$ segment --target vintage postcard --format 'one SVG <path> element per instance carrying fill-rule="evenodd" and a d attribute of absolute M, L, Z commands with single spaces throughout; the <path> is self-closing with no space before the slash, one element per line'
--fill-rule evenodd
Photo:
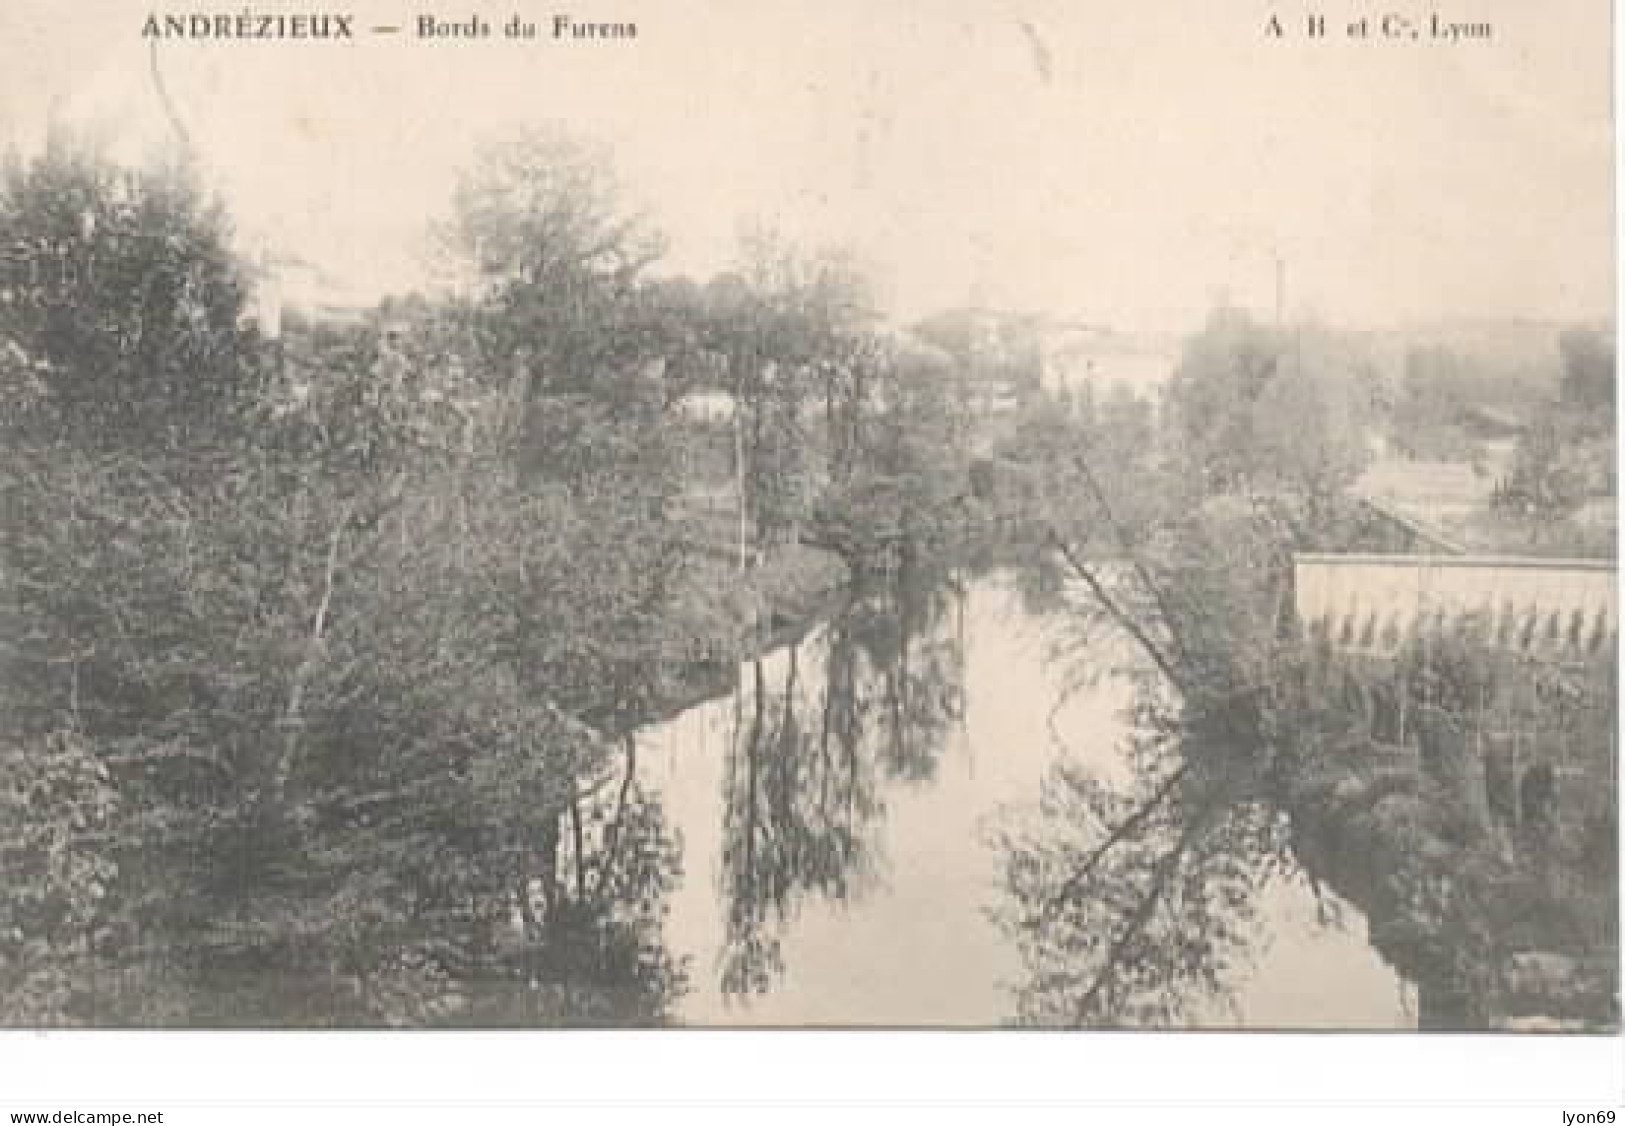
<path fill-rule="evenodd" d="M 644 0 L 5 2 L 0 24 L 0 1026 L 24 1029 L 1044 1028 L 1617 1033 L 1620 1024 L 1613 15 L 1604 1 Z"/>

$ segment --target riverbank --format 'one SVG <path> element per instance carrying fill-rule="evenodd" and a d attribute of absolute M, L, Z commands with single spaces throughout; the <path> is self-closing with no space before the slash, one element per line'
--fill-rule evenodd
<path fill-rule="evenodd" d="M 681 712 L 734 690 L 741 664 L 798 639 L 835 613 L 848 597 L 855 578 L 848 567 L 833 553 L 799 544 L 784 544 L 763 554 L 753 567 L 743 570 L 712 553 L 696 553 L 684 573 L 678 604 L 708 609 L 694 616 L 692 636 L 678 637 L 666 659 L 658 701 L 639 725 L 664 721 Z"/>
<path fill-rule="evenodd" d="M 1388 963 L 1418 987 L 1418 1024 L 1423 1031 L 1535 1030 L 1597 1033 L 1618 1031 L 1619 1018 L 1617 935 L 1610 924 L 1614 875 L 1579 864 L 1576 834 L 1557 827 L 1509 826 L 1482 814 L 1483 795 L 1471 793 L 1471 771 L 1454 785 L 1427 769 L 1416 747 L 1391 747 L 1371 742 L 1321 754 L 1291 779 L 1286 803 L 1292 818 L 1294 853 L 1315 880 L 1357 907 L 1368 918 L 1370 942 Z"/>

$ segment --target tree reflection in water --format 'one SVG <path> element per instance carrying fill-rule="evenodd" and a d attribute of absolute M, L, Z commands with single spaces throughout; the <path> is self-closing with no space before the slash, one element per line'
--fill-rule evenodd
<path fill-rule="evenodd" d="M 662 936 L 667 897 L 681 878 L 681 848 L 657 796 L 645 792 L 637 779 L 636 736 L 623 736 L 624 772 L 617 783 L 578 797 L 557 815 L 544 817 L 544 844 L 552 862 L 524 880 L 516 895 L 520 916 L 511 939 L 498 941 L 500 973 L 491 977 L 458 1022 L 476 1025 L 627 1027 L 662 1024 L 687 987 L 687 965 L 671 955 Z"/>
<path fill-rule="evenodd" d="M 877 877 L 876 829 L 885 812 L 884 787 L 932 780 L 951 732 L 963 716 L 963 587 L 953 575 L 912 567 L 857 592 L 845 610 L 812 638 L 788 648 L 777 684 L 762 659 L 751 662 L 748 686 L 735 699 L 734 730 L 726 759 L 721 872 L 727 926 L 720 970 L 722 993 L 731 996 L 767 992 L 784 969 L 780 935 L 807 896 L 852 903 Z"/>
<path fill-rule="evenodd" d="M 1072 758 L 1063 758 L 1046 776 L 1037 808 L 1007 811 L 990 832 L 1001 862 L 1004 893 L 991 915 L 1019 949 L 1028 972 L 1016 989 L 1015 1023 L 1044 1026 L 1171 1026 L 1203 1020 L 1224 1009 L 1234 1014 L 1234 991 L 1259 928 L 1258 893 L 1284 864 L 1287 841 L 1282 816 L 1251 795 L 1246 779 L 1191 767 L 1180 733 L 1157 700 L 1142 695 L 1125 751 L 1131 773 L 1127 782 L 1102 777 Z"/>
<path fill-rule="evenodd" d="M 1615 846 L 1613 812 L 1577 817 L 1600 804 L 1573 792 L 1568 823 L 1520 821 L 1512 810 L 1494 811 L 1495 788 L 1486 785 L 1478 727 L 1496 656 L 1459 638 L 1424 642 L 1375 675 L 1300 650 L 1298 660 L 1279 662 L 1267 691 L 1243 697 L 1189 680 L 1176 691 L 1165 684 L 1141 682 L 1126 747 L 1127 780 L 1099 776 L 1068 757 L 1050 771 L 1037 808 L 1008 811 L 991 834 L 1002 865 L 1002 895 L 993 917 L 1020 950 L 1026 972 L 1016 991 L 1016 1022 L 1054 1027 L 1169 1026 L 1211 1022 L 1232 1000 L 1258 927 L 1260 892 L 1279 873 L 1301 876 L 1319 894 L 1323 885 L 1361 910 L 1375 951 L 1418 990 L 1417 1023 L 1425 1030 L 1534 1029 L 1594 1031 L 1618 1027 L 1617 869 L 1607 860 Z M 1618 681 L 1611 663 L 1587 673 L 1566 672 L 1564 707 L 1536 700 L 1534 714 L 1574 756 L 1609 745 Z M 1381 722 L 1350 703 L 1374 699 L 1410 717 L 1410 739 L 1385 743 Z"/>

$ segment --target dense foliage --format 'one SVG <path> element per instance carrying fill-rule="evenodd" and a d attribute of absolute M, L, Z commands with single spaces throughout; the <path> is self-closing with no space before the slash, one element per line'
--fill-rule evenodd
<path fill-rule="evenodd" d="M 1163 455 L 1123 451 L 1087 425 L 1096 408 L 1047 415 L 1037 475 L 1062 574 L 1049 593 L 1067 612 L 1053 655 L 1073 668 L 1077 689 L 1124 665 L 1138 672 L 1125 778 L 1103 777 L 1066 758 L 1049 775 L 1038 807 L 1006 816 L 993 833 L 1004 862 L 1005 895 L 995 915 L 1022 952 L 1027 972 L 1017 994 L 1020 1023 L 1077 1026 L 1223 1022 L 1226 1001 L 1246 969 L 1258 901 L 1271 882 L 1298 874 L 1360 907 L 1376 948 L 1421 991 L 1424 1028 L 1483 1028 L 1531 1014 L 1597 1028 L 1617 1024 L 1616 817 L 1612 804 L 1616 672 L 1611 659 L 1582 671 L 1512 657 L 1470 631 L 1419 637 L 1393 663 L 1337 661 L 1292 626 L 1292 553 L 1360 549 L 1365 528 L 1357 506 L 1341 492 L 1358 460 L 1321 445 L 1331 401 L 1306 400 L 1301 413 L 1263 404 L 1298 345 L 1221 316 L 1188 348 L 1164 409 Z M 1566 783 L 1558 802 L 1554 760 L 1531 760 L 1519 747 L 1561 748 L 1566 769 L 1587 781 Z M 1269 427 L 1296 418 L 1315 446 L 1276 439 Z M 1294 395 L 1336 395 L 1339 379 L 1296 382 Z M 1185 477 L 1146 486 L 1158 472 Z"/>
<path fill-rule="evenodd" d="M 657 798 L 636 777 L 638 729 L 692 689 L 694 665 L 748 653 L 761 605 L 719 586 L 704 529 L 690 522 L 685 472 L 696 430 L 676 408 L 694 388 L 720 387 L 734 401 L 734 474 L 753 564 L 795 539 L 835 497 L 864 495 L 893 529 L 946 490 L 930 389 L 876 333 L 859 271 L 837 256 L 804 257 L 771 238 L 746 241 L 742 270 L 705 285 L 650 275 L 661 241 L 628 207 L 602 154 L 554 130 L 532 130 L 485 149 L 460 185 L 442 244 L 469 281 L 461 298 L 394 298 L 353 324 L 288 317 L 276 342 L 256 334 L 226 221 L 183 161 L 134 174 L 58 137 L 38 159 L 8 165 L 0 189 L 3 498 L 6 727 L 0 742 L 5 888 L 0 894 L 0 1013 L 22 1024 L 202 1024 L 645 1023 L 662 1021 L 685 978 L 660 941 L 664 897 L 678 877 L 678 850 Z M 753 572 L 728 585 L 773 587 Z"/>

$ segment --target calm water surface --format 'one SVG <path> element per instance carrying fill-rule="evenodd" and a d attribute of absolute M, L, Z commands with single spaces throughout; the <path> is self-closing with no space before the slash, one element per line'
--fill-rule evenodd
<path fill-rule="evenodd" d="M 1008 988 L 1022 971 L 1015 951 L 987 915 L 997 896 L 995 857 L 985 830 L 1001 810 L 1036 803 L 1043 774 L 1060 756 L 1072 756 L 1107 777 L 1125 774 L 1120 748 L 1130 687 L 1116 677 L 1067 696 L 1058 663 L 1044 659 L 1051 622 L 1028 609 L 1006 577 L 996 575 L 925 593 L 864 599 L 802 640 L 744 668 L 737 692 L 688 710 L 640 739 L 640 776 L 658 794 L 681 837 L 684 877 L 670 899 L 666 936 L 673 953 L 690 961 L 691 989 L 676 1008 L 679 1022 L 710 1025 L 996 1025 L 1010 1018 L 1014 1006 Z M 1263 889 L 1248 970 L 1229 1005 L 1201 1022 L 1230 1027 L 1416 1028 L 1413 993 L 1366 944 L 1362 917 L 1345 904 L 1337 924 L 1325 924 L 1306 880 L 1283 873 Z"/>

